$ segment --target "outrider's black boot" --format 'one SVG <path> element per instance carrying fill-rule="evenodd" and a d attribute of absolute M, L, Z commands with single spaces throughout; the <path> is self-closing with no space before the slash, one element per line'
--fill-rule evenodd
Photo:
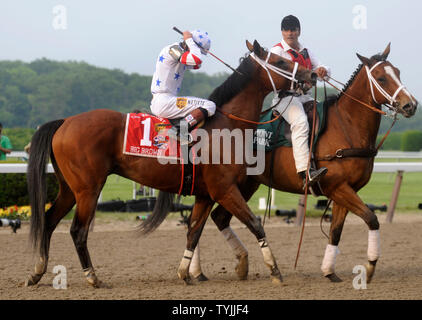
<path fill-rule="evenodd" d="M 326 167 L 322 167 L 319 169 L 315 169 L 311 167 L 309 171 L 309 176 L 308 187 L 309 187 L 313 186 L 316 182 L 320 181 L 321 178 L 324 177 L 328 170 Z M 301 178 L 302 178 L 303 182 L 303 188 L 305 188 L 306 182 L 306 171 L 302 171 L 298 173 Z"/>

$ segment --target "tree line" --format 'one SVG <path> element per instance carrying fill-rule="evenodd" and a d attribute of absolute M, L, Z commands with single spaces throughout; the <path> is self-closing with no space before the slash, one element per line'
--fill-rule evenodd
<path fill-rule="evenodd" d="M 37 126 L 49 121 L 66 117 L 91 110 L 101 108 L 110 109 L 126 113 L 137 109 L 144 112 L 149 112 L 149 107 L 152 96 L 150 90 L 152 76 L 133 73 L 129 74 L 117 69 L 109 69 L 97 67 L 86 63 L 73 61 L 61 62 L 50 60 L 44 58 L 28 63 L 20 61 L 0 61 L 0 121 L 4 127 L 4 134 L 9 135 L 15 150 L 22 150 L 29 140 Z M 191 95 L 205 98 L 228 77 L 228 73 L 222 73 L 211 75 L 195 71 L 186 73 L 180 95 Z M 415 116 L 407 120 L 401 117 L 393 129 L 393 133 L 411 130 L 421 130 L 422 114 L 419 110 Z M 402 133 L 389 136 L 385 145 L 392 150 L 400 150 Z M 386 133 L 392 121 L 383 117 L 380 128 L 380 134 Z M 265 101 L 264 108 L 269 106 L 271 99 L 270 94 Z M 320 89 L 317 97 L 322 100 L 324 90 Z M 329 94 L 337 94 L 334 89 L 327 87 Z"/>

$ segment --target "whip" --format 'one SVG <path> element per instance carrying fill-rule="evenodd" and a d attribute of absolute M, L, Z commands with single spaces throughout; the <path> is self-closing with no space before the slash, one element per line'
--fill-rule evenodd
<path fill-rule="evenodd" d="M 200 48 L 208 53 L 213 57 L 215 58 L 229 68 L 233 71 L 239 73 L 237 74 L 244 75 L 241 73 L 237 70 L 232 67 L 228 64 L 226 63 L 211 52 L 210 51 L 203 48 L 202 46 L 195 42 Z M 173 27 L 173 30 L 177 32 L 182 35 L 183 35 L 183 32 L 176 27 Z"/>

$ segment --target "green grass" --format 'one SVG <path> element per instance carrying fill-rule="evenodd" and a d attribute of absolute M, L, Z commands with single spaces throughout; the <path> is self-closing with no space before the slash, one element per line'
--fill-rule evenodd
<path fill-rule="evenodd" d="M 377 205 L 389 204 L 391 197 L 396 175 L 395 173 L 373 173 L 370 182 L 358 193 L 365 203 Z M 422 173 L 404 173 L 398 201 L 396 208 L 397 212 L 413 212 L 417 211 L 418 203 L 422 203 Z M 108 201 L 114 199 L 118 199 L 125 200 L 132 199 L 132 194 L 133 182 L 129 180 L 115 175 L 110 175 L 103 190 L 103 201 Z M 277 208 L 284 209 L 297 209 L 299 199 L 299 195 L 275 191 L 275 199 L 274 203 Z M 268 187 L 262 185 L 248 203 L 250 207 L 255 214 L 263 214 L 265 211 L 258 210 L 259 198 L 263 197 L 267 199 Z M 322 197 L 316 198 L 311 195 L 308 198 L 308 214 L 317 216 L 322 214 L 322 211 L 314 209 L 318 199 L 325 199 Z M 182 202 L 186 204 L 193 204 L 195 197 L 184 197 Z"/>
<path fill-rule="evenodd" d="M 396 177 L 396 173 L 373 173 L 370 182 L 362 189 L 358 193 L 365 203 L 377 205 L 389 205 Z M 418 208 L 418 204 L 422 202 L 422 173 L 406 173 L 405 171 L 396 208 L 397 213 L 421 212 Z M 125 201 L 132 199 L 133 187 L 133 182 L 125 178 L 115 175 L 110 175 L 107 180 L 102 192 L 102 201 L 107 201 L 120 199 Z M 286 210 L 293 209 L 297 209 L 299 197 L 299 195 L 286 193 L 275 191 L 275 199 L 274 203 L 277 208 Z M 267 200 L 268 188 L 262 184 L 258 190 L 248 203 L 252 211 L 256 214 L 263 214 L 264 210 L 258 210 L 259 198 L 263 197 Z M 115 213 L 97 212 L 96 217 L 104 219 L 130 220 L 134 220 L 139 213 Z M 320 216 L 322 211 L 314 209 L 318 199 L 326 199 L 323 197 L 316 198 L 311 195 L 308 197 L 307 212 L 307 216 Z M 182 203 L 190 205 L 194 203 L 194 197 L 182 197 Z M 380 162 L 394 162 L 400 160 L 394 159 L 379 159 Z M 64 219 L 72 219 L 74 213 L 72 212 Z M 170 216 L 178 217 L 179 213 L 175 213 Z M 136 188 L 139 189 L 139 184 L 136 184 Z M 17 162 L 15 161 L 6 161 L 9 162 Z M 274 214 L 274 209 L 271 213 Z M 404 159 L 399 161 L 405 161 Z"/>

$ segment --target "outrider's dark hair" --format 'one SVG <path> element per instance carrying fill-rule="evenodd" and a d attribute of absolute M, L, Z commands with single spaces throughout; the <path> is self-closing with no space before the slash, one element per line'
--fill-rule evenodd
<path fill-rule="evenodd" d="M 300 32 L 301 28 L 300 23 L 298 18 L 292 15 L 287 15 L 289 16 L 284 17 L 281 23 L 281 30 L 294 30 L 297 28 L 298 28 Z"/>

